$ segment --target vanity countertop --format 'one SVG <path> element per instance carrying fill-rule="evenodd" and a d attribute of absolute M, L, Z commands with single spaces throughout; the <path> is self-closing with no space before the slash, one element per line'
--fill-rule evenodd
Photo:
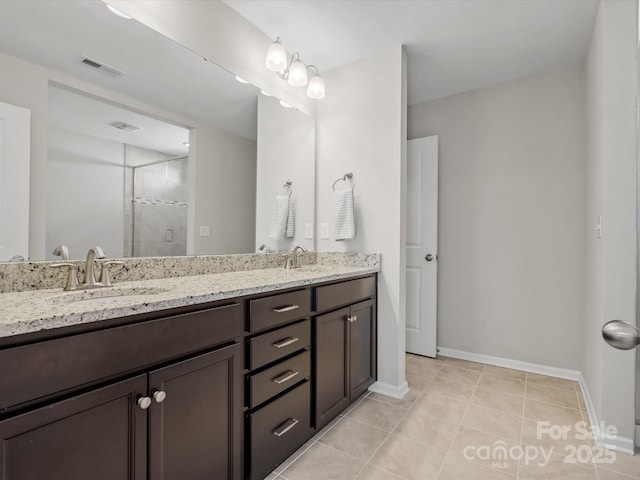
<path fill-rule="evenodd" d="M 161 310 L 210 302 L 248 295 L 270 292 L 281 289 L 301 287 L 316 283 L 333 281 L 380 272 L 379 265 L 368 267 L 354 267 L 334 265 L 311 265 L 296 269 L 273 268 L 136 281 L 117 283 L 113 287 L 65 292 L 61 288 L 0 294 L 0 337 L 5 337 L 76 325 Z"/>

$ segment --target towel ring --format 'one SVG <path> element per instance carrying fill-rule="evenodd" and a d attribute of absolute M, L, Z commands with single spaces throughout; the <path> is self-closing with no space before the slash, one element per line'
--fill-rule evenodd
<path fill-rule="evenodd" d="M 347 172 L 343 177 L 341 177 L 334 181 L 333 185 L 332 186 L 333 191 L 337 191 L 335 187 L 338 182 L 343 181 L 347 181 L 347 179 L 352 179 L 353 175 L 351 172 Z"/>

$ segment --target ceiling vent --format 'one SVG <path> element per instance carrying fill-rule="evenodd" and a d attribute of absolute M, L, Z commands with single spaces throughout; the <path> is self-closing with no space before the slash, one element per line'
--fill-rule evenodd
<path fill-rule="evenodd" d="M 85 66 L 94 70 L 100 71 L 102 73 L 112 78 L 117 78 L 124 74 L 124 72 L 116 68 L 94 59 L 83 55 L 80 58 L 80 63 Z"/>
<path fill-rule="evenodd" d="M 126 131 L 131 133 L 140 131 L 143 128 L 122 122 L 114 122 L 116 123 L 111 123 L 110 125 L 120 130 Z"/>

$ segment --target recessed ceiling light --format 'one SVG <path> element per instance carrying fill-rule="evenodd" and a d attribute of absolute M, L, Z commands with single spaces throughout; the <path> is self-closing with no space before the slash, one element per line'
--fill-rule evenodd
<path fill-rule="evenodd" d="M 112 6 L 108 4 L 107 3 L 107 8 L 113 13 L 123 18 L 128 19 L 132 19 L 132 18 L 121 11 Z"/>
<path fill-rule="evenodd" d="M 237 81 L 244 84 L 248 84 L 249 82 L 242 78 L 236 75 L 235 77 Z"/>
<path fill-rule="evenodd" d="M 263 96 L 271 97 L 272 95 L 264 90 L 261 90 L 261 94 L 265 95 Z"/>
<path fill-rule="evenodd" d="M 291 108 L 293 107 L 289 104 L 281 100 L 280 101 L 280 105 L 285 108 Z"/>

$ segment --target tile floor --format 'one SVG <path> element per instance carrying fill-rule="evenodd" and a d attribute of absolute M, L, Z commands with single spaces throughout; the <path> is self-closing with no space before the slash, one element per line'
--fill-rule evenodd
<path fill-rule="evenodd" d="M 507 480 L 511 479 L 624 480 L 640 479 L 640 450 L 633 456 L 598 449 L 575 424 L 588 418 L 578 383 L 570 381 L 449 358 L 431 359 L 407 354 L 406 375 L 411 390 L 404 399 L 398 400 L 374 393 L 366 394 L 276 469 L 266 480 Z M 563 425 L 571 429 L 564 435 L 560 432 Z"/>

